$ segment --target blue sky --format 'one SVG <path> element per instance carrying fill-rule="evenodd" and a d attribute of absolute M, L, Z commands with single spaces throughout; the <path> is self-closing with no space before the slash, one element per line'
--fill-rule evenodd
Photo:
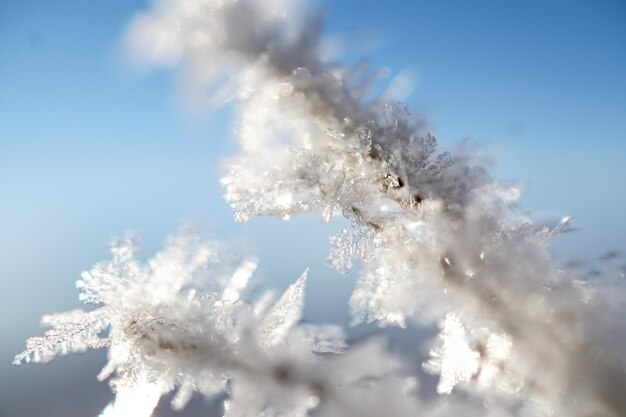
<path fill-rule="evenodd" d="M 145 7 L 145 1 L 3 0 L 0 4 L 0 270 L 1 279 L 0 322 L 3 334 L 0 361 L 8 362 L 27 336 L 41 333 L 36 321 L 43 312 L 78 307 L 73 283 L 80 272 L 106 256 L 106 242 L 128 230 L 137 230 L 144 239 L 149 254 L 158 248 L 164 237 L 186 220 L 200 221 L 220 239 L 244 239 L 257 248 L 265 277 L 281 285 L 296 277 L 307 266 L 312 266 L 311 300 L 322 299 L 331 289 L 340 298 L 349 292 L 350 276 L 342 280 L 324 266 L 327 236 L 339 226 L 320 227 L 314 216 L 285 223 L 274 220 L 255 220 L 245 225 L 233 224 L 217 183 L 218 161 L 232 150 L 228 108 L 212 114 L 187 114 L 181 105 L 174 75 L 165 71 L 139 75 L 128 70 L 121 57 L 118 39 L 134 12 Z M 416 75 L 417 87 L 408 101 L 411 109 L 428 117 L 430 128 L 445 147 L 468 136 L 483 145 L 485 154 L 500 161 L 493 174 L 504 180 L 522 180 L 528 185 L 522 205 L 540 218 L 553 219 L 572 214 L 580 231 L 563 237 L 556 247 L 568 256 L 594 258 L 611 249 L 626 250 L 626 190 L 626 3 L 618 0 L 576 1 L 340 1 L 328 3 L 328 34 L 340 41 L 347 64 L 366 56 L 376 66 L 388 67 L 392 76 L 407 70 Z M 313 311 L 320 316 L 338 313 Z"/>

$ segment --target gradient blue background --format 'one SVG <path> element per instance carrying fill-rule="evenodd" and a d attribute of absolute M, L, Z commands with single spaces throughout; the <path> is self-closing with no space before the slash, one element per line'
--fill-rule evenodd
<path fill-rule="evenodd" d="M 189 115 L 176 92 L 176 77 L 164 70 L 138 77 L 124 65 L 119 46 L 120 35 L 134 12 L 146 7 L 145 1 L 5 0 L 0 2 L 0 331 L 0 417 L 95 415 L 111 397 L 106 384 L 95 382 L 95 374 L 105 359 L 101 352 L 75 356 L 44 366 L 10 367 L 12 356 L 22 350 L 26 337 L 43 333 L 37 322 L 43 313 L 79 307 L 74 282 L 81 271 L 107 256 L 106 242 L 130 229 L 142 235 L 148 255 L 158 249 L 163 239 L 185 221 L 199 221 L 218 239 L 243 241 L 261 257 L 261 274 L 267 285 L 282 288 L 308 266 L 312 267 L 306 315 L 317 320 L 346 321 L 346 300 L 354 275 L 339 276 L 324 265 L 328 235 L 341 226 L 337 223 L 322 227 L 314 215 L 289 222 L 261 218 L 244 225 L 233 223 L 217 182 L 219 159 L 235 150 L 230 140 L 230 110 Z M 392 77 L 406 69 L 416 74 L 417 88 L 407 103 L 428 118 L 430 128 L 445 148 L 468 136 L 483 145 L 485 154 L 501 161 L 493 173 L 502 180 L 523 180 L 528 186 L 521 205 L 543 220 L 572 214 L 581 230 L 563 237 L 553 247 L 565 256 L 591 260 L 611 249 L 626 249 L 626 191 L 626 3 L 620 0 L 574 1 L 367 1 L 339 1 L 328 4 L 328 34 L 340 41 L 348 65 L 365 56 L 376 66 L 388 66 Z M 192 415 L 203 405 L 197 400 L 185 414 Z"/>

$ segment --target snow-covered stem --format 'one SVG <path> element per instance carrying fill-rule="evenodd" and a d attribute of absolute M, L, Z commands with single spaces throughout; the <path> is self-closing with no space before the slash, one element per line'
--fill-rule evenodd
<path fill-rule="evenodd" d="M 398 406 L 397 416 L 409 416 L 414 407 L 405 392 L 412 387 L 412 379 L 401 375 L 402 363 L 389 355 L 382 340 L 372 340 L 347 350 L 343 331 L 337 326 L 300 324 L 307 270 L 272 304 L 268 293 L 255 303 L 246 302 L 243 297 L 249 280 L 257 265 L 255 258 L 239 260 L 215 243 L 202 240 L 187 230 L 170 239 L 165 249 L 145 265 L 137 260 L 138 246 L 135 239 L 129 236 L 112 246 L 112 260 L 98 264 L 82 276 L 77 285 L 85 302 L 96 304 L 96 309 L 89 311 L 78 310 L 44 317 L 44 324 L 52 327 L 45 336 L 30 339 L 27 344 L 28 349 L 15 358 L 16 364 L 26 361 L 45 362 L 57 356 L 90 348 L 108 347 L 109 361 L 98 376 L 101 381 L 112 376 L 111 385 L 117 397 L 103 412 L 102 416 L 150 416 L 162 395 L 176 389 L 172 407 L 182 409 L 195 391 L 211 399 L 220 394 L 226 394 L 225 415 L 232 417 L 258 415 L 271 411 L 275 415 L 305 416 L 313 408 L 319 415 L 376 417 L 385 415 L 381 406 L 391 395 Z M 368 401 L 356 400 L 366 394 Z"/>

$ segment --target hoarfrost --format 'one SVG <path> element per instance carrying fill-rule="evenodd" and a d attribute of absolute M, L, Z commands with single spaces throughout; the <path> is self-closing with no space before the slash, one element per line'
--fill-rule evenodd
<path fill-rule="evenodd" d="M 555 236 L 569 230 L 569 218 L 555 225 L 538 225 L 514 206 L 521 193 L 519 184 L 502 184 L 493 179 L 472 143 L 464 142 L 446 151 L 439 150 L 436 138 L 423 130 L 423 123 L 410 115 L 404 104 L 377 100 L 365 101 L 370 83 L 358 81 L 375 73 L 365 66 L 347 68 L 326 62 L 322 52 L 321 15 L 300 10 L 298 2 L 265 3 L 246 1 L 203 1 L 189 5 L 185 2 L 163 2 L 138 18 L 129 30 L 129 38 L 138 55 L 150 63 L 178 64 L 195 91 L 210 91 L 209 84 L 227 82 L 238 112 L 238 153 L 224 160 L 221 184 L 238 222 L 257 216 L 275 216 L 286 220 L 299 213 L 318 212 L 325 223 L 340 215 L 353 224 L 331 240 L 328 262 L 344 273 L 352 268 L 355 255 L 363 260 L 349 304 L 354 323 L 375 321 L 381 325 L 405 326 L 410 319 L 434 323 L 451 313 L 463 318 L 468 335 L 485 328 L 495 335 L 505 335 L 509 352 L 502 365 L 511 373 L 492 373 L 493 367 L 483 360 L 480 378 L 468 355 L 467 368 L 452 379 L 444 375 L 443 392 L 462 380 L 462 386 L 480 386 L 491 371 L 493 384 L 515 387 L 519 377 L 531 408 L 538 404 L 543 413 L 614 416 L 625 415 L 626 405 L 611 387 L 626 385 L 623 344 L 607 343 L 607 334 L 624 334 L 612 304 L 587 303 L 595 282 L 580 279 L 555 263 L 544 246 Z M 586 397 L 585 407 L 568 407 L 562 399 L 579 395 Z M 608 384 L 597 375 L 611 376 Z M 574 374 L 584 374 L 585 378 L 570 378 Z M 481 351 L 470 344 L 471 352 Z M 479 343 L 489 345 L 489 337 Z"/>
<path fill-rule="evenodd" d="M 137 259 L 140 248 L 135 238 L 128 236 L 112 245 L 112 261 L 99 263 L 83 275 L 78 284 L 83 300 L 97 306 L 90 312 L 79 310 L 45 316 L 42 323 L 51 327 L 44 337 L 28 339 L 26 351 L 16 356 L 15 364 L 27 361 L 41 362 L 71 352 L 108 347 L 109 360 L 98 376 L 100 380 L 111 378 L 110 384 L 117 396 L 100 416 L 150 416 L 164 394 L 176 390 L 171 406 L 182 410 L 195 391 L 211 399 L 222 392 L 227 395 L 226 416 L 273 415 L 278 416 L 305 415 L 315 407 L 319 415 L 350 415 L 357 410 L 360 415 L 373 416 L 370 411 L 343 399 L 344 394 L 356 400 L 362 369 L 370 369 L 371 382 L 382 390 L 398 381 L 399 362 L 390 360 L 385 349 L 374 350 L 366 363 L 358 352 L 350 353 L 342 329 L 331 325 L 300 324 L 308 270 L 267 308 L 257 308 L 245 299 L 245 290 L 257 263 L 255 258 L 239 259 L 223 246 L 203 239 L 186 230 L 167 240 L 166 248 L 145 264 Z M 381 392 L 376 389 L 371 394 L 382 402 Z M 342 374 L 335 373 L 336 367 L 342 367 Z M 372 368 L 375 363 L 390 365 Z"/>
<path fill-rule="evenodd" d="M 13 364 L 19 364 L 23 362 L 47 362 L 58 356 L 66 355 L 70 353 L 106 347 L 111 343 L 109 338 L 100 336 L 109 326 L 107 318 L 108 312 L 106 308 L 88 312 L 80 310 L 75 310 L 62 313 L 45 315 L 41 321 L 42 325 L 51 327 L 43 337 L 35 337 L 28 339 L 26 350 L 15 357 Z"/>
<path fill-rule="evenodd" d="M 493 388 L 494 382 L 501 379 L 499 374 L 506 371 L 505 364 L 510 354 L 511 346 L 510 338 L 504 334 L 499 335 L 487 332 L 484 328 L 481 334 L 470 334 L 460 319 L 455 314 L 449 313 L 440 325 L 442 330 L 440 336 L 442 342 L 440 347 L 430 351 L 430 360 L 423 365 L 428 372 L 441 375 L 437 390 L 440 394 L 450 394 L 455 385 L 469 381 L 473 378 L 477 378 L 479 386 L 484 389 Z"/>
<path fill-rule="evenodd" d="M 237 105 L 239 153 L 224 161 L 221 185 L 238 222 L 257 216 L 275 216 L 286 220 L 299 213 L 318 212 L 325 223 L 340 215 L 353 224 L 330 240 L 329 263 L 342 272 L 351 270 L 355 256 L 363 261 L 349 304 L 354 323 L 375 321 L 380 325 L 406 326 L 408 319 L 442 323 L 441 346 L 433 349 L 425 368 L 440 375 L 439 393 L 450 393 L 456 386 L 490 402 L 489 415 L 555 415 L 615 417 L 626 415 L 626 374 L 623 309 L 625 304 L 624 269 L 580 276 L 557 265 L 544 246 L 557 235 L 571 229 L 568 217 L 554 226 L 536 224 L 514 206 L 521 193 L 519 184 L 502 184 L 493 179 L 470 143 L 465 142 L 447 151 L 439 151 L 437 141 L 401 103 L 364 100 L 374 71 L 362 66 L 347 68 L 326 62 L 322 51 L 322 14 L 302 12 L 298 1 L 170 0 L 154 2 L 151 10 L 135 16 L 126 37 L 134 56 L 148 64 L 181 66 L 188 91 L 205 101 L 207 93 L 231 99 Z M 138 244 L 131 236 L 112 246 L 112 261 L 98 264 L 79 280 L 80 300 L 97 305 L 96 309 L 51 315 L 43 321 L 51 327 L 44 337 L 32 338 L 14 362 L 45 361 L 68 352 L 109 346 L 109 362 L 98 377 L 114 376 L 111 382 L 118 397 L 103 415 L 150 415 L 162 393 L 178 389 L 172 405 L 181 409 L 195 390 L 209 397 L 227 391 L 226 416 L 344 416 L 417 415 L 413 379 L 402 374 L 402 365 L 376 340 L 346 350 L 343 333 L 332 327 L 300 326 L 306 272 L 272 304 L 268 297 L 254 304 L 245 300 L 245 290 L 257 261 L 239 259 L 187 232 L 170 239 L 165 250 L 145 265 L 137 260 Z M 423 407 L 425 415 L 483 414 L 452 394 L 434 408 Z M 512 392 L 521 402 L 506 402 Z"/>

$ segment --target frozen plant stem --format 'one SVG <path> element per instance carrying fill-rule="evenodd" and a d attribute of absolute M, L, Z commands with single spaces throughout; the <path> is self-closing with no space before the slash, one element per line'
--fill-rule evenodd
<path fill-rule="evenodd" d="M 401 103 L 365 102 L 369 82 L 359 83 L 376 72 L 363 67 L 345 68 L 327 63 L 321 51 L 323 14 L 304 12 L 297 1 L 171 0 L 154 2 L 152 10 L 136 15 L 125 37 L 133 56 L 144 64 L 179 66 L 188 90 L 203 102 L 210 93 L 214 103 L 233 101 L 238 112 L 237 138 L 241 152 L 224 160 L 221 183 L 238 222 L 257 216 L 276 216 L 286 220 L 299 213 L 320 212 L 324 222 L 343 215 L 352 225 L 330 239 L 329 263 L 342 272 L 350 270 L 353 257 L 363 260 L 349 304 L 354 323 L 367 322 L 405 327 L 408 320 L 441 324 L 440 345 L 433 348 L 424 369 L 440 376 L 440 403 L 423 403 L 416 394 L 410 368 L 402 366 L 374 341 L 338 354 L 345 348 L 340 329 L 299 325 L 304 277 L 297 281 L 269 310 L 244 302 L 240 296 L 256 262 L 244 263 L 237 272 L 224 272 L 223 257 L 197 241 L 167 250 L 146 267 L 134 261 L 132 244 L 114 250 L 112 263 L 99 266 L 80 281 L 81 299 L 101 306 L 91 312 L 72 312 L 44 319 L 52 328 L 44 338 L 34 338 L 16 361 L 45 358 L 72 350 L 108 345 L 111 359 L 102 376 L 117 372 L 114 382 L 118 400 L 105 413 L 118 412 L 137 389 L 154 393 L 142 413 L 148 416 L 163 393 L 179 386 L 174 405 L 181 408 L 194 390 L 209 396 L 227 391 L 227 416 L 282 415 L 372 415 L 452 416 L 462 410 L 467 415 L 617 417 L 626 415 L 626 363 L 623 266 L 592 279 L 561 268 L 549 256 L 544 245 L 570 227 L 568 218 L 553 226 L 539 225 L 513 207 L 520 194 L 519 186 L 497 183 L 480 163 L 470 142 L 439 153 L 436 141 Z M 132 294 L 150 292 L 150 300 L 137 303 Z M 260 395 L 253 394 L 261 379 L 271 381 Z M 217 273 L 206 273 L 206 262 L 217 266 Z M 457 389 L 468 391 L 469 396 L 454 395 Z"/>
<path fill-rule="evenodd" d="M 278 415 L 305 415 L 314 407 L 323 415 L 347 415 L 383 416 L 382 410 L 353 400 L 363 394 L 362 381 L 368 381 L 397 394 L 399 404 L 406 403 L 401 412 L 406 414 L 413 408 L 397 385 L 410 383 L 410 379 L 395 375 L 401 364 L 389 356 L 380 341 L 372 340 L 347 353 L 343 330 L 334 326 L 317 326 L 300 324 L 307 271 L 270 305 L 271 296 L 266 294 L 256 303 L 245 302 L 242 297 L 257 262 L 252 257 L 241 262 L 218 244 L 200 239 L 188 230 L 170 239 L 165 249 L 145 265 L 136 260 L 139 249 L 135 239 L 130 236 L 112 245 L 112 261 L 98 264 L 77 282 L 82 300 L 97 305 L 92 311 L 77 310 L 48 316 L 43 323 L 52 327 L 45 336 L 29 339 L 26 351 L 16 357 L 15 364 L 25 361 L 45 362 L 57 356 L 90 348 L 109 347 L 109 361 L 97 378 L 104 380 L 115 374 L 110 383 L 117 397 L 103 412 L 102 416 L 149 416 L 164 393 L 176 390 L 171 406 L 182 409 L 195 391 L 210 398 L 222 393 L 229 394 L 225 406 L 227 416 L 261 415 L 264 410 L 271 410 Z M 372 402 L 384 400 L 370 395 Z"/>

